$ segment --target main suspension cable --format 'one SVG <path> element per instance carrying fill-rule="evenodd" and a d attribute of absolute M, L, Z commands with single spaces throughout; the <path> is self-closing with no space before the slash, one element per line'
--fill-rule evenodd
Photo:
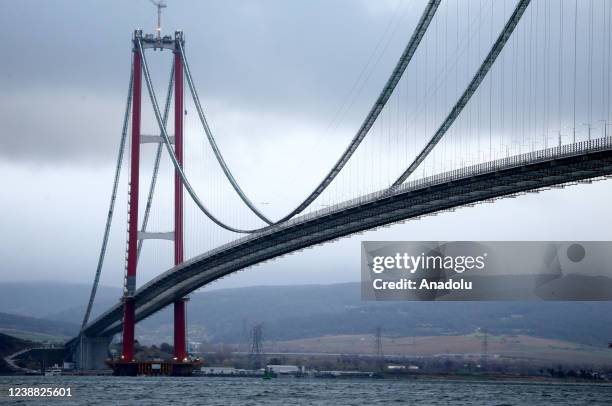
<path fill-rule="evenodd" d="M 128 125 L 129 121 L 129 114 L 131 109 L 133 78 L 133 65 L 131 65 L 127 99 L 118 155 L 117 160 L 115 174 L 107 219 L 100 252 L 95 275 L 88 303 L 81 327 L 81 332 L 88 322 L 94 302 L 105 257 L 106 250 L 111 227 L 121 170 L 127 136 Z"/>
<path fill-rule="evenodd" d="M 400 185 L 416 170 L 446 133 L 474 94 L 501 52 L 524 13 L 531 0 L 519 0 L 513 12 L 491 49 L 462 95 L 458 100 L 447 117 L 427 144 L 410 165 L 399 177 L 392 185 L 391 188 L 396 188 Z"/>

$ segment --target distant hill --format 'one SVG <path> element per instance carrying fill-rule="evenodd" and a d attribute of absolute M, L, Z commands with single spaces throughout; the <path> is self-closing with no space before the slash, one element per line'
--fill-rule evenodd
<path fill-rule="evenodd" d="M 62 321 L 55 321 L 18 315 L 4 313 L 0 313 L 0 329 L 4 330 L 5 332 L 13 330 L 17 332 L 27 332 L 38 333 L 56 337 L 60 337 L 68 338 L 73 336 L 78 333 L 79 328 L 79 324 Z"/>
<path fill-rule="evenodd" d="M 612 313 L 607 302 L 374 302 L 361 300 L 359 283 L 348 284 L 259 287 L 221 290 L 193 294 L 188 306 L 188 323 L 191 329 L 190 338 L 195 341 L 239 342 L 247 339 L 250 326 L 257 322 L 264 322 L 264 335 L 270 340 L 288 340 L 342 334 L 370 334 L 381 325 L 388 336 L 409 336 L 460 335 L 472 333 L 479 328 L 486 328 L 494 334 L 518 334 L 566 340 L 596 346 L 606 346 L 612 337 Z M 172 312 L 169 308 L 140 323 L 137 330 L 145 341 L 150 337 L 172 340 Z"/>
<path fill-rule="evenodd" d="M 388 336 L 425 336 L 470 334 L 479 328 L 486 328 L 493 334 L 536 336 L 569 341 L 602 347 L 612 340 L 612 315 L 609 302 L 373 302 L 361 301 L 359 282 L 329 285 L 265 286 L 197 292 L 191 295 L 187 313 L 190 340 L 235 343 L 242 342 L 247 339 L 250 328 L 254 323 L 263 322 L 265 339 L 278 341 L 347 334 L 370 334 L 380 325 Z M 42 333 L 53 327 L 55 333 L 74 334 L 78 329 L 89 292 L 89 286 L 65 284 L 14 284 L 0 284 L 0 311 L 59 321 L 47 325 L 39 321 L 30 327 Z M 172 342 L 172 309 L 170 307 L 137 324 L 138 339 L 144 343 Z M 96 303 L 96 313 L 117 302 L 121 289 L 102 287 Z M 0 317 L 0 329 L 11 320 L 5 316 L 5 322 Z"/>
<path fill-rule="evenodd" d="M 78 315 L 83 315 L 91 289 L 91 285 L 54 282 L 2 282 L 0 286 L 0 312 L 47 319 L 56 319 L 55 313 L 64 312 L 70 312 L 70 322 L 77 322 L 73 319 Z M 93 313 L 98 314 L 112 303 L 116 303 L 123 292 L 120 288 L 100 286 L 97 293 L 96 305 Z"/>

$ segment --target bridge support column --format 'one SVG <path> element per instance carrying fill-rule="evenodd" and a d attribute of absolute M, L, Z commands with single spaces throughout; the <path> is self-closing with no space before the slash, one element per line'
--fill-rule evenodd
<path fill-rule="evenodd" d="M 136 281 L 138 235 L 138 213 L 139 191 L 139 171 L 140 149 L 141 115 L 142 63 L 137 41 L 134 41 L 133 58 L 132 118 L 131 159 L 129 195 L 128 234 L 127 267 L 125 287 L 123 329 L 122 360 L 127 361 L 133 361 L 134 355 L 135 309 L 134 296 Z M 135 38 L 141 35 L 141 31 L 135 31 Z"/>
<path fill-rule="evenodd" d="M 179 361 L 184 361 L 188 354 L 186 346 L 186 303 L 187 299 L 183 298 L 174 302 L 174 357 Z"/>
<path fill-rule="evenodd" d="M 74 360 L 76 368 L 80 370 L 92 370 L 109 369 L 108 365 L 105 364 L 109 356 L 109 348 L 112 338 L 113 337 L 89 337 L 82 335 L 79 340 L 74 355 Z"/>
<path fill-rule="evenodd" d="M 183 112 L 184 108 L 183 99 L 183 63 L 178 44 L 183 42 L 183 37 L 181 32 L 175 32 L 175 38 L 176 44 L 174 54 L 174 121 L 175 143 L 175 155 L 180 166 L 184 167 L 183 162 L 184 158 L 183 149 Z M 183 185 L 178 171 L 175 171 L 175 190 L 174 221 L 175 225 L 174 236 L 174 261 L 175 265 L 179 265 L 184 261 L 183 224 Z M 183 298 L 174 302 L 174 356 L 178 361 L 182 361 L 187 357 L 186 340 L 186 299 Z"/>

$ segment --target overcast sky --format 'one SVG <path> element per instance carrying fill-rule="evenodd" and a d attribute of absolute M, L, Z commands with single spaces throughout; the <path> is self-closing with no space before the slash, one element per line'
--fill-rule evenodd
<path fill-rule="evenodd" d="M 370 107 L 407 42 L 424 7 L 425 1 L 360 0 L 260 1 L 169 1 L 163 16 L 163 34 L 183 29 L 187 40 L 186 50 L 199 94 L 226 159 L 242 185 L 260 207 L 275 218 L 290 209 L 306 195 L 337 159 Z M 129 78 L 132 33 L 135 27 L 152 33 L 156 18 L 155 8 L 146 0 L 68 1 L 1 0 L 0 22 L 3 52 L 0 62 L 0 280 L 59 280 L 90 284 L 94 273 L 107 210 Z M 359 280 L 360 240 L 608 240 L 612 238 L 611 181 L 606 181 L 468 208 L 359 235 L 258 266 L 215 283 L 213 288 L 262 284 L 325 283 Z M 201 181 L 204 199 L 234 225 L 250 221 L 246 212 L 235 215 L 225 206 L 238 207 L 239 203 L 224 184 L 205 143 L 192 104 L 187 101 L 187 158 L 193 166 L 194 182 Z M 470 21 L 481 11 L 476 42 L 472 43 L 473 65 L 458 59 L 441 65 L 450 72 L 457 68 L 467 80 L 486 51 L 490 32 L 498 32 L 515 1 L 496 2 L 494 10 L 488 0 L 471 1 L 472 14 L 459 20 Z M 102 284 L 118 286 L 122 284 L 125 229 L 125 184 L 117 205 L 117 215 Z M 190 256 L 201 253 L 204 248 L 229 238 L 189 208 L 186 217 Z M 139 285 L 170 266 L 168 242 L 154 242 L 146 249 L 138 271 Z M 430 116 L 414 118 L 423 126 L 417 147 L 429 136 L 434 125 L 448 110 L 456 85 L 439 102 L 429 105 Z M 167 51 L 148 54 L 161 104 L 167 83 L 170 55 Z M 467 28 L 452 18 L 456 0 L 439 11 L 445 18 L 436 22 L 435 32 Z M 158 205 L 151 227 L 166 232 L 171 206 L 169 200 Z M 598 73 L 593 110 L 607 116 L 600 101 L 609 91 L 610 81 Z M 143 109 L 145 133 L 157 131 L 148 106 Z M 160 181 L 160 196 L 170 196 L 170 176 Z M 592 64 L 597 73 L 605 67 L 603 54 L 597 52 Z M 429 37 L 426 44 L 444 49 L 444 38 Z M 146 146 L 143 168 L 149 168 L 153 149 Z M 538 13 L 545 15 L 547 1 L 541 0 Z M 410 71 L 425 74 L 427 63 Z M 588 80 L 582 63 L 577 77 Z M 606 12 L 605 3 L 596 0 L 596 6 Z M 396 157 L 397 168 L 408 163 Z M 405 106 L 413 111 L 423 102 Z M 582 107 L 586 93 L 577 98 Z M 609 20 L 602 20 L 602 28 L 609 27 Z M 538 26 L 534 8 L 533 25 Z"/>

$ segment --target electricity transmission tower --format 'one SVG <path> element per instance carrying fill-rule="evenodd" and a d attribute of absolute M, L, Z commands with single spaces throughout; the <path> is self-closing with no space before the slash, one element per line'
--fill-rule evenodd
<path fill-rule="evenodd" d="M 251 349 L 249 359 L 250 368 L 254 370 L 259 369 L 263 367 L 263 326 L 261 323 L 255 325 L 252 330 L 251 337 Z"/>
<path fill-rule="evenodd" d="M 379 371 L 382 371 L 384 368 L 384 358 L 382 338 L 382 329 L 379 325 L 376 329 L 375 337 L 376 357 L 376 364 Z"/>
<path fill-rule="evenodd" d="M 243 317 L 242 324 L 242 330 L 240 340 L 240 350 L 246 352 L 249 350 L 249 343 L 250 339 L 248 331 L 247 319 Z"/>
<path fill-rule="evenodd" d="M 481 363 L 484 370 L 487 367 L 488 357 L 488 333 L 487 329 L 482 329 L 483 336 L 482 337 L 482 358 Z"/>

